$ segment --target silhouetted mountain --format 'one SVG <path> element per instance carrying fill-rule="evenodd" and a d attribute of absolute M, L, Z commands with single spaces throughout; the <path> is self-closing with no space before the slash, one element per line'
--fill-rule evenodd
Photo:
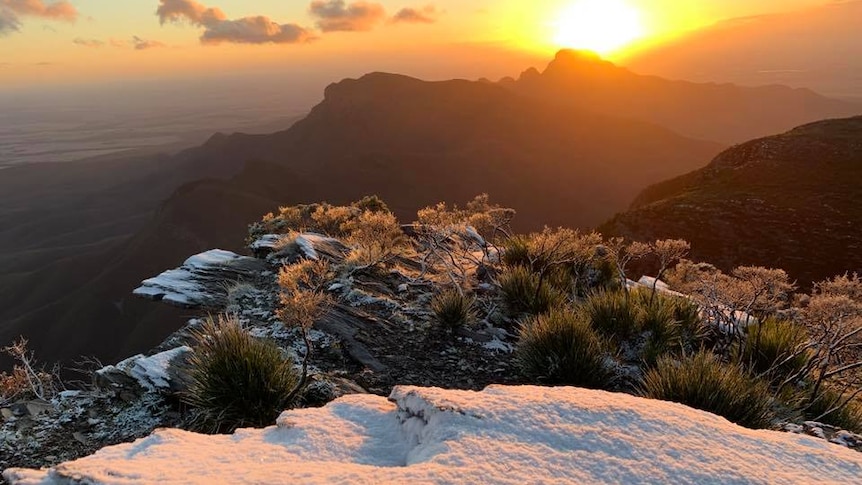
<path fill-rule="evenodd" d="M 641 194 L 628 212 L 618 215 L 599 229 L 604 233 L 644 240 L 673 237 L 688 239 L 692 244 L 693 257 L 727 268 L 752 264 L 785 269 L 803 286 L 845 272 L 862 272 L 862 162 L 862 116 L 848 119 L 824 121 L 800 127 L 781 135 L 756 140 L 731 148 L 717 157 L 705 168 L 650 187 Z"/>
<path fill-rule="evenodd" d="M 639 75 L 601 59 L 594 54 L 580 51 L 562 50 L 543 72 L 533 69 L 524 72 L 518 80 L 504 79 L 500 84 L 520 93 L 560 105 L 567 105 L 607 115 L 631 118 L 657 123 L 686 136 L 728 143 L 737 143 L 786 130 L 798 125 L 822 119 L 862 114 L 862 106 L 826 98 L 806 89 L 792 89 L 784 86 L 744 87 L 728 84 L 701 84 L 683 81 L 670 81 L 659 77 Z"/>
<path fill-rule="evenodd" d="M 180 263 L 188 255 L 215 247 L 241 250 L 247 224 L 280 205 L 322 200 L 343 204 L 374 192 L 385 198 L 402 219 L 411 220 L 418 208 L 442 200 L 463 202 L 485 191 L 501 203 L 518 208 L 520 228 L 539 229 L 543 224 L 591 227 L 625 207 L 632 195 L 649 184 L 693 169 L 722 149 L 718 144 L 685 138 L 654 124 L 608 117 L 526 98 L 494 84 L 460 81 L 430 83 L 400 76 L 379 73 L 335 84 L 326 89 L 325 100 L 289 130 L 269 135 L 235 135 L 214 137 L 206 144 L 166 160 L 168 164 L 197 168 L 201 176 L 211 174 L 207 167 L 235 168 L 251 162 L 230 181 L 206 180 L 181 187 L 158 210 L 152 219 L 131 239 L 119 246 L 72 259 L 51 270 L 65 278 L 75 278 L 74 283 L 42 289 L 37 283 L 26 286 L 29 301 L 42 305 L 4 319 L 0 340 L 8 340 L 21 332 L 32 337 L 34 348 L 49 359 L 73 357 L 83 352 L 110 359 L 149 348 L 183 322 L 178 311 L 150 308 L 129 295 L 140 280 Z"/>
<path fill-rule="evenodd" d="M 810 88 L 833 97 L 862 97 L 862 43 L 859 39 L 859 30 L 862 19 L 862 0 L 845 0 L 828 2 L 797 11 L 747 17 L 727 20 L 637 54 L 626 61 L 626 65 L 641 72 L 679 79 L 702 81 L 722 80 L 749 85 L 779 84 Z"/>

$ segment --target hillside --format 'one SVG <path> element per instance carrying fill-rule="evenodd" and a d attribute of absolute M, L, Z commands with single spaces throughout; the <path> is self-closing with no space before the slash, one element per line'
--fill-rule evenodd
<path fill-rule="evenodd" d="M 707 167 L 653 186 L 641 193 L 629 211 L 616 216 L 600 228 L 603 233 L 644 240 L 668 237 L 679 237 L 691 241 L 694 257 L 716 264 L 725 269 L 742 264 L 753 264 L 786 269 L 803 287 L 834 274 L 862 271 L 862 212 L 859 205 L 862 176 L 862 117 L 811 123 L 780 135 L 756 140 L 731 148 L 714 159 Z"/>
<path fill-rule="evenodd" d="M 329 86 L 324 101 L 290 129 L 269 135 L 217 135 L 202 146 L 162 160 L 166 167 L 190 167 L 183 179 L 165 171 L 115 187 L 93 203 L 124 215 L 127 206 L 111 202 L 136 186 L 164 187 L 166 182 L 212 177 L 182 186 L 155 209 L 142 206 L 141 219 L 114 244 L 85 253 L 75 253 L 40 272 L 7 278 L 10 302 L 0 330 L 0 341 L 10 341 L 21 333 L 31 338 L 34 349 L 47 360 L 74 358 L 83 353 L 111 359 L 150 348 L 184 321 L 179 310 L 155 310 L 127 296 L 140 279 L 183 260 L 186 255 L 214 247 L 240 250 L 246 225 L 281 204 L 325 200 L 340 204 L 374 192 L 386 198 L 399 216 L 409 221 L 417 209 L 443 199 L 461 202 L 486 191 L 502 202 L 520 208 L 519 228 L 538 228 L 545 224 L 591 227 L 625 207 L 633 194 L 652 183 L 693 169 L 720 150 L 721 145 L 689 139 L 652 124 L 606 117 L 538 102 L 493 85 L 468 81 L 425 82 L 405 77 L 379 73 Z M 215 178 L 237 174 L 228 181 Z"/>
<path fill-rule="evenodd" d="M 641 75 L 603 60 L 588 52 L 562 50 L 541 74 L 536 68 L 525 72 L 517 79 L 504 79 L 500 84 L 519 93 L 560 105 L 565 105 L 606 115 L 637 119 L 656 123 L 686 136 L 732 144 L 784 131 L 799 125 L 827 118 L 850 116 L 862 113 L 862 106 L 827 98 L 806 89 L 794 89 L 778 85 L 747 87 L 730 84 L 702 83 L 670 80 L 658 77 Z M 729 79 L 717 74 L 710 80 Z M 720 56 L 702 56 L 711 59 L 725 59 Z"/>

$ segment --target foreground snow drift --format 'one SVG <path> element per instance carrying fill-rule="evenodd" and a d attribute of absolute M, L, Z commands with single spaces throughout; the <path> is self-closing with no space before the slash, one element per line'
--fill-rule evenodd
<path fill-rule="evenodd" d="M 617 394 L 569 388 L 513 387 L 492 386 L 481 392 L 451 391 L 429 388 L 397 387 L 388 400 L 374 395 L 353 395 L 340 398 L 323 408 L 286 411 L 275 426 L 260 430 L 241 430 L 230 436 L 207 436 L 166 428 L 133 443 L 106 448 L 89 457 L 60 465 L 47 471 L 7 470 L 4 476 L 13 483 L 30 484 L 77 483 L 141 484 L 146 483 L 513 483 L 561 482 L 584 483 L 858 483 L 862 474 L 862 454 L 813 438 L 770 431 L 756 431 L 740 428 L 719 417 L 676 404 Z"/>

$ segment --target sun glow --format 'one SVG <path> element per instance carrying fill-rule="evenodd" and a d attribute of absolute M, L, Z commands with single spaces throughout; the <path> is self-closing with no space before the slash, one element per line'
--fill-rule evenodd
<path fill-rule="evenodd" d="M 646 34 L 639 9 L 622 0 L 580 0 L 561 10 L 553 23 L 555 30 L 554 41 L 561 47 L 590 50 L 603 55 L 615 52 L 641 38 Z"/>

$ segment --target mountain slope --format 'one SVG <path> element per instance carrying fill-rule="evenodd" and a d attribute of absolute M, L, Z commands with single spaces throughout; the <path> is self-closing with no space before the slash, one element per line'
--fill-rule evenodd
<path fill-rule="evenodd" d="M 824 121 L 800 127 L 781 135 L 755 140 L 735 147 L 721 154 L 705 168 L 651 187 L 641 194 L 628 212 L 618 215 L 601 228 L 602 232 L 637 239 L 679 237 L 691 241 L 693 256 L 727 268 L 746 263 L 784 268 L 803 286 L 837 274 L 862 270 L 862 207 L 858 204 L 862 193 L 862 116 L 848 119 Z"/>
<path fill-rule="evenodd" d="M 541 73 L 534 69 L 526 71 L 518 80 L 502 80 L 500 84 L 520 93 L 551 102 L 590 110 L 602 114 L 643 120 L 656 123 L 687 136 L 729 143 L 737 143 L 786 130 L 798 125 L 822 119 L 862 114 L 862 106 L 826 98 L 806 89 L 793 89 L 782 86 L 744 87 L 728 84 L 702 84 L 683 81 L 674 81 L 652 76 L 642 76 L 603 60 L 590 53 L 566 50 L 558 53 L 554 61 Z"/>

